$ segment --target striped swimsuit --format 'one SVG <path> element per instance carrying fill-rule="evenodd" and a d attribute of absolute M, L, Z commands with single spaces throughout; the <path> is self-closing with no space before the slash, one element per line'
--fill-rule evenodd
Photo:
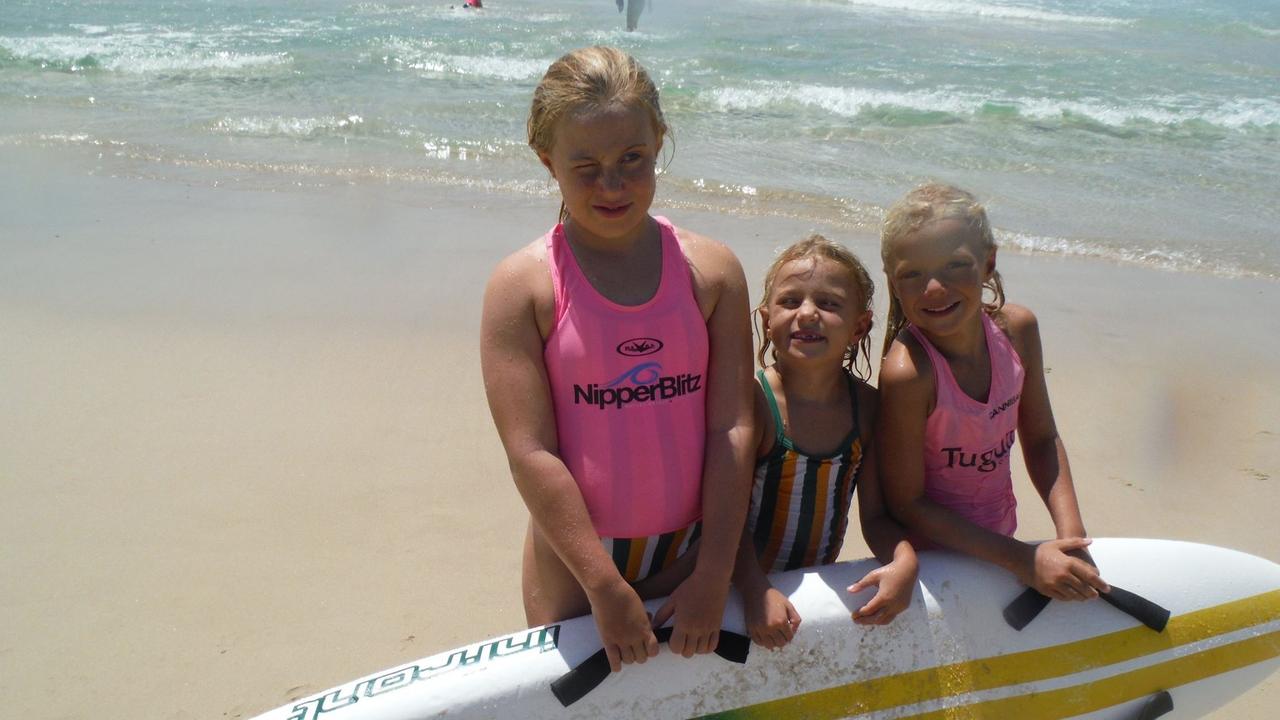
<path fill-rule="evenodd" d="M 856 391 L 852 377 L 846 375 L 853 408 L 853 427 L 834 453 L 826 455 L 810 455 L 797 450 L 785 433 L 776 400 L 762 370 L 756 374 L 762 387 L 775 424 L 775 443 L 770 452 L 757 461 L 747 522 L 761 565 L 768 573 L 834 562 L 841 549 L 848 522 L 848 515 L 862 457 L 862 447 L 858 424 L 858 408 Z"/>
<path fill-rule="evenodd" d="M 619 538 L 601 537 L 600 539 L 622 577 L 629 583 L 635 583 L 658 572 L 671 564 L 688 550 L 700 535 L 701 525 L 700 521 L 688 527 L 653 536 L 630 538 Z"/>

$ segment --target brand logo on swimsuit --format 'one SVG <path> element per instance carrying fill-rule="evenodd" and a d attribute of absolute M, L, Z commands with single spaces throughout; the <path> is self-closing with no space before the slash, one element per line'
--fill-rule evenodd
<path fill-rule="evenodd" d="M 998 415 L 1013 406 L 1020 398 L 1020 393 L 1014 395 L 1001 404 L 990 411 L 989 419 L 993 419 Z"/>
<path fill-rule="evenodd" d="M 656 362 L 645 362 L 633 367 L 605 384 L 591 383 L 585 386 L 574 384 L 574 404 L 585 404 L 594 405 L 601 409 L 610 406 L 620 409 L 627 404 L 670 400 L 701 390 L 702 375 L 688 373 L 666 376 L 662 375 L 661 365 Z"/>
<path fill-rule="evenodd" d="M 659 339 L 647 337 L 639 337 L 624 341 L 617 346 L 616 351 L 622 355 L 632 357 L 639 357 L 653 354 L 659 351 L 664 347 L 664 343 Z"/>
<path fill-rule="evenodd" d="M 1015 431 L 1011 429 L 1001 440 L 997 446 L 981 453 L 975 452 L 965 452 L 963 448 L 957 447 L 941 448 L 947 454 L 947 468 L 974 468 L 985 473 L 993 471 L 1003 463 L 1014 443 Z"/>

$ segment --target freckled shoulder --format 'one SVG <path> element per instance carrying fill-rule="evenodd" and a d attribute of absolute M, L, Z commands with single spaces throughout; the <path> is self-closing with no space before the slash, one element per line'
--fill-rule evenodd
<path fill-rule="evenodd" d="M 722 243 L 691 231 L 676 228 L 677 237 L 690 269 L 690 276 L 699 307 L 705 319 L 710 320 L 723 301 L 728 301 L 727 308 L 741 305 L 742 317 L 748 340 L 750 336 L 747 307 L 748 293 L 745 276 L 740 263 L 732 251 Z"/>
<path fill-rule="evenodd" d="M 554 320 L 555 299 L 545 240 L 540 237 L 505 257 L 496 267 L 489 278 L 487 295 L 495 301 L 531 307 L 541 334 L 545 339 Z"/>
<path fill-rule="evenodd" d="M 693 270 L 695 283 L 699 285 L 699 289 L 721 289 L 743 277 L 743 272 L 737 257 L 725 244 L 708 237 L 683 228 L 675 228 L 681 248 Z"/>

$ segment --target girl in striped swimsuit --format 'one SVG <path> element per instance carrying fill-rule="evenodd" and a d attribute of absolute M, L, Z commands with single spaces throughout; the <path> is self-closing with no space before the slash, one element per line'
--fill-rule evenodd
<path fill-rule="evenodd" d="M 761 343 L 757 358 L 763 367 L 768 351 L 774 362 L 757 373 L 755 412 L 757 461 L 748 517 L 733 580 L 743 595 L 748 633 L 760 645 L 775 650 L 790 641 L 802 620 L 789 600 L 769 583 L 766 573 L 834 562 L 841 550 L 855 488 L 864 539 L 883 565 L 847 589 L 851 592 L 878 585 L 876 596 L 853 613 L 855 623 L 886 624 L 908 606 L 916 576 L 916 556 L 901 527 L 885 513 L 876 471 L 873 431 L 877 404 L 876 390 L 863 379 L 870 375 L 869 338 L 873 284 L 863 264 L 843 246 L 815 235 L 784 250 L 767 271 L 759 314 Z"/>

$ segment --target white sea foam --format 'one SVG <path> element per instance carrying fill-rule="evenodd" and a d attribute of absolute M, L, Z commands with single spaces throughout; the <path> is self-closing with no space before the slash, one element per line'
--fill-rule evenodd
<path fill-rule="evenodd" d="M 1206 121 L 1229 128 L 1260 127 L 1273 127 L 1280 126 L 1280 101 L 1275 98 L 1239 98 L 1226 103 L 1216 109 L 1205 114 Z"/>
<path fill-rule="evenodd" d="M 1076 116 L 1109 127 L 1121 128 L 1137 123 L 1172 126 L 1190 122 L 1201 122 L 1231 130 L 1280 125 L 1280 101 L 1270 98 L 1239 98 L 1217 105 L 1201 98 L 1164 97 L 1150 98 L 1139 104 L 1114 104 L 1101 100 L 988 96 L 951 87 L 917 91 L 900 91 L 778 82 L 762 82 L 746 87 L 717 88 L 704 94 L 704 98 L 720 111 L 764 110 L 775 106 L 800 105 L 815 108 L 843 117 L 856 117 L 877 109 L 901 109 L 922 113 L 936 113 L 947 116 L 970 117 L 992 106 L 1014 108 L 1021 116 L 1034 120 L 1055 120 Z"/>
<path fill-rule="evenodd" d="M 1052 119 L 1070 115 L 1080 116 L 1107 126 L 1119 127 L 1142 122 L 1158 125 L 1173 126 L 1194 122 L 1200 122 L 1230 130 L 1239 130 L 1251 127 L 1271 127 L 1280 125 L 1280 101 L 1269 98 L 1239 98 L 1220 104 L 1212 104 L 1204 100 L 1175 97 L 1148 98 L 1146 104 L 1121 106 L 1095 101 L 1067 101 L 1052 99 L 1024 100 L 1015 102 L 1023 116 L 1039 119 Z"/>
<path fill-rule="evenodd" d="M 462 55 L 430 54 L 408 64 L 414 69 L 436 73 L 453 74 L 485 77 L 506 80 L 518 80 L 540 77 L 553 60 L 530 60 L 514 58 Z"/>
<path fill-rule="evenodd" d="M 996 229 L 995 234 L 1000 245 L 1021 252 L 1093 258 L 1129 264 L 1133 264 L 1180 272 L 1206 272 L 1225 277 L 1274 277 L 1264 270 L 1256 268 L 1246 268 L 1237 264 L 1213 260 L 1196 251 L 1157 247 L 1132 247 L 1110 246 L 1090 241 L 1033 235 Z"/>
<path fill-rule="evenodd" d="M 291 59 L 286 53 L 264 54 L 249 54 L 226 51 L 215 51 L 190 55 L 146 55 L 120 58 L 104 63 L 104 67 L 122 72 L 142 74 L 172 72 L 231 71 L 290 64 Z"/>
<path fill-rule="evenodd" d="M 900 107 L 924 112 L 971 113 L 981 108 L 986 99 L 980 96 L 949 90 L 906 92 L 793 83 L 777 83 L 767 82 L 744 88 L 719 88 L 709 93 L 709 99 L 719 110 L 758 110 L 781 104 L 797 104 L 818 108 L 841 116 L 852 117 L 874 108 L 886 106 Z"/>
<path fill-rule="evenodd" d="M 86 35 L 100 35 L 105 34 L 111 31 L 110 27 L 105 26 L 82 24 L 71 24 L 71 26 Z"/>
<path fill-rule="evenodd" d="M 282 65 L 292 61 L 286 53 L 243 53 L 214 48 L 190 47 L 196 36 L 191 33 L 170 31 L 161 33 L 94 36 L 64 35 L 0 38 L 0 46 L 18 58 L 64 68 L 74 71 L 96 67 L 109 71 L 131 74 L 144 74 L 166 72 L 235 71 L 256 67 Z"/>
<path fill-rule="evenodd" d="M 1085 118 L 1106 126 L 1121 127 L 1134 121 L 1142 121 L 1162 125 L 1171 125 L 1183 122 L 1191 117 L 1186 113 L 1160 106 L 1123 106 L 1100 101 L 1066 100 L 1051 98 L 1038 98 L 1006 101 L 1016 107 L 1023 116 L 1039 120 L 1056 119 L 1071 115 Z"/>
<path fill-rule="evenodd" d="M 304 138 L 324 134 L 349 132 L 363 125 L 365 121 L 361 116 L 352 114 L 345 116 L 330 115 L 321 117 L 305 118 L 278 116 L 261 116 L 234 118 L 223 118 L 213 124 L 212 129 L 217 133 L 263 137 L 287 137 Z"/>
<path fill-rule="evenodd" d="M 554 59 L 535 59 L 499 56 L 485 56 L 450 54 L 433 51 L 431 43 L 393 38 L 385 46 L 389 52 L 383 57 L 386 62 L 401 65 L 410 69 L 437 74 L 450 74 L 483 77 L 505 80 L 522 80 L 540 77 Z"/>
<path fill-rule="evenodd" d="M 1252 23 L 1243 23 L 1242 26 L 1248 32 L 1264 37 L 1273 38 L 1280 37 L 1280 28 L 1263 27 Z"/>
<path fill-rule="evenodd" d="M 955 0 L 844 0 L 851 7 L 899 11 L 914 13 L 958 15 L 992 19 L 1044 23 L 1062 23 L 1105 26 L 1125 25 L 1130 24 L 1130 20 L 1119 18 L 1085 15 L 1076 15 L 1043 10 L 1025 6 Z"/>

